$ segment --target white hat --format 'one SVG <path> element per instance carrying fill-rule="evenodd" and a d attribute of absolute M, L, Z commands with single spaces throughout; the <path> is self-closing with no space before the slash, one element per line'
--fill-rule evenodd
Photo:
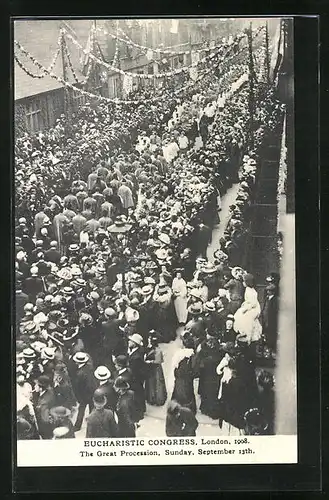
<path fill-rule="evenodd" d="M 140 346 L 143 346 L 143 339 L 141 335 L 137 334 L 134 334 L 132 335 L 127 338 L 136 344 Z"/>
<path fill-rule="evenodd" d="M 86 353 L 82 352 L 78 352 L 76 353 L 75 353 L 72 359 L 73 359 L 73 361 L 79 364 L 86 363 L 89 359 L 89 355 Z"/>
<path fill-rule="evenodd" d="M 53 430 L 53 438 L 56 439 L 64 438 L 69 432 L 69 428 L 64 426 L 60 426 L 62 427 L 58 427 Z"/>
<path fill-rule="evenodd" d="M 23 251 L 19 251 L 16 256 L 17 260 L 19 260 L 19 261 L 23 259 L 25 256 L 25 252 Z"/>
<path fill-rule="evenodd" d="M 111 373 L 109 369 L 105 366 L 98 366 L 94 372 L 96 379 L 103 381 L 107 380 L 111 377 Z"/>
<path fill-rule="evenodd" d="M 134 322 L 138 321 L 139 317 L 139 312 L 136 310 L 132 308 L 128 307 L 126 310 L 125 315 L 127 323 L 128 322 Z"/>
<path fill-rule="evenodd" d="M 45 359 L 52 360 L 55 358 L 55 354 L 56 348 L 46 347 L 42 349 L 42 355 Z"/>
<path fill-rule="evenodd" d="M 37 266 L 32 266 L 34 267 L 31 267 L 30 271 L 32 276 L 38 275 L 38 273 L 39 271 Z"/>
<path fill-rule="evenodd" d="M 170 238 L 167 234 L 163 233 L 160 233 L 158 237 L 159 241 L 160 241 L 165 244 L 168 245 L 170 244 Z"/>

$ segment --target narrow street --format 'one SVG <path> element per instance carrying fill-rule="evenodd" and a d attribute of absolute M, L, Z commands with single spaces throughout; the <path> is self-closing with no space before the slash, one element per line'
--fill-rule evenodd
<path fill-rule="evenodd" d="M 165 436 L 165 429 L 166 407 L 171 397 L 173 387 L 167 385 L 168 398 L 166 404 L 160 407 L 151 406 L 147 404 L 147 410 L 144 419 L 140 422 L 140 426 L 137 430 L 136 437 L 159 436 Z M 234 184 L 221 199 L 220 223 L 213 228 L 212 241 L 208 248 L 207 257 L 212 261 L 214 252 L 219 246 L 219 241 L 224 233 L 229 217 L 229 208 L 235 201 L 239 184 Z M 166 382 L 170 381 L 171 361 L 174 353 L 181 344 L 180 335 L 182 328 L 177 329 L 177 336 L 176 340 L 165 344 L 160 344 L 164 356 L 163 369 Z M 210 418 L 197 411 L 197 418 L 199 425 L 197 431 L 197 435 L 208 436 L 215 436 L 221 434 L 217 421 Z M 81 439 L 85 437 L 86 429 L 86 422 L 84 420 L 81 430 L 76 433 L 76 437 Z M 197 405 L 198 408 L 200 404 L 200 399 L 197 393 L 198 379 L 195 379 L 195 390 Z"/>

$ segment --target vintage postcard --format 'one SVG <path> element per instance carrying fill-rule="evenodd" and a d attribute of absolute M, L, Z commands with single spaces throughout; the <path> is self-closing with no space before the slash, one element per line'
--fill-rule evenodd
<path fill-rule="evenodd" d="M 14 108 L 15 278 L 16 419 L 17 467 L 233 464 L 297 464 L 294 152 L 294 19 L 286 17 L 98 19 L 14 19 L 13 24 Z"/>

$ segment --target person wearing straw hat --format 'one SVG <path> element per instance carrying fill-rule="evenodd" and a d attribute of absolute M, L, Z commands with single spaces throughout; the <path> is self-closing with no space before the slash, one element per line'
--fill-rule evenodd
<path fill-rule="evenodd" d="M 71 412 L 67 407 L 63 406 L 56 406 L 52 408 L 51 407 L 50 412 L 52 423 L 54 428 L 65 427 L 69 430 L 65 435 L 65 438 L 75 438 L 74 428 L 72 422 L 70 418 Z"/>
<path fill-rule="evenodd" d="M 93 371 L 92 363 L 88 354 L 83 352 L 77 352 L 72 359 L 76 366 L 76 370 L 72 380 L 74 392 L 79 403 L 78 413 L 74 428 L 78 432 L 81 428 L 85 412 L 87 405 L 89 408 L 89 412 L 91 412 L 93 407 L 92 397 L 97 386 Z"/>
<path fill-rule="evenodd" d="M 98 388 L 104 395 L 106 398 L 106 405 L 105 407 L 114 411 L 116 406 L 117 398 L 116 392 L 113 387 L 113 382 L 111 373 L 109 369 L 105 366 L 98 366 L 94 372 L 95 377 L 99 385 Z"/>
<path fill-rule="evenodd" d="M 86 420 L 87 421 L 86 438 L 113 438 L 118 436 L 118 421 L 116 416 L 112 410 L 106 407 L 107 399 L 105 395 L 99 388 L 94 391 L 93 400 L 94 408 Z"/>

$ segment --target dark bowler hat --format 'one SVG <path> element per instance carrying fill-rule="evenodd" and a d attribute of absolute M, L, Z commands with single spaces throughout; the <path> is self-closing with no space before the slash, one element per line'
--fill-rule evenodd
<path fill-rule="evenodd" d="M 129 384 L 123 377 L 120 376 L 115 380 L 114 387 L 117 390 L 125 390 L 129 389 L 130 385 Z"/>

